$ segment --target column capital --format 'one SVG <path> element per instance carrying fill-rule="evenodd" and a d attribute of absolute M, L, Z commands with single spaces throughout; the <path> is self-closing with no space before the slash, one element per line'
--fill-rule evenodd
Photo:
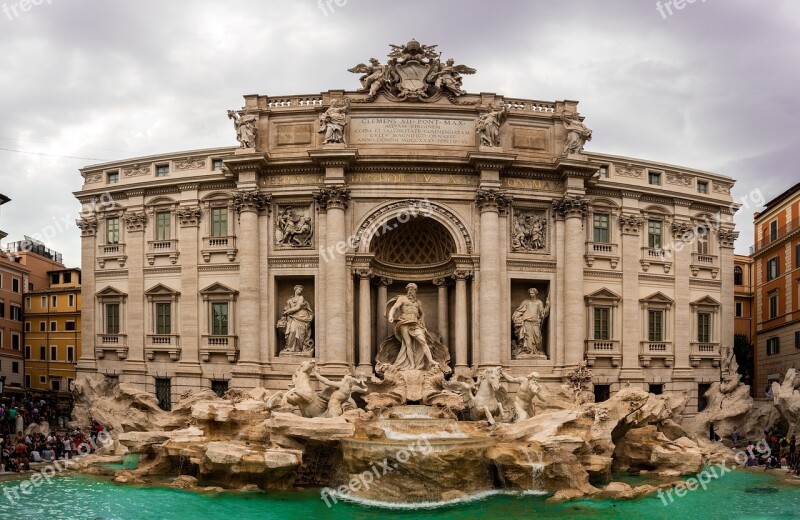
<path fill-rule="evenodd" d="M 732 230 L 720 230 L 718 233 L 720 247 L 723 248 L 733 249 L 735 246 L 735 242 L 739 236 L 739 232 Z"/>
<path fill-rule="evenodd" d="M 232 198 L 234 210 L 239 214 L 246 212 L 252 212 L 259 213 L 268 209 L 272 199 L 272 195 L 263 193 L 256 189 L 254 190 L 240 190 L 233 193 Z"/>
<path fill-rule="evenodd" d="M 123 216 L 123 220 L 126 225 L 126 230 L 129 232 L 143 232 L 145 228 L 147 217 L 145 212 L 133 212 L 135 213 L 130 213 Z"/>
<path fill-rule="evenodd" d="M 588 200 L 581 197 L 566 197 L 562 199 L 556 199 L 552 201 L 552 204 L 555 216 L 559 219 L 563 219 L 578 218 L 582 220 L 585 219 L 588 214 L 590 208 Z"/>
<path fill-rule="evenodd" d="M 500 213 L 505 211 L 509 207 L 513 200 L 511 196 L 507 195 L 505 190 L 493 189 L 478 189 L 476 193 L 476 203 L 481 213 L 489 211 Z"/>
<path fill-rule="evenodd" d="M 696 226 L 691 222 L 680 221 L 676 221 L 672 223 L 671 228 L 675 236 L 681 236 L 685 235 L 689 233 L 694 233 Z"/>
<path fill-rule="evenodd" d="M 351 199 L 350 194 L 350 189 L 346 186 L 330 186 L 326 187 L 322 187 L 313 193 L 313 196 L 319 208 L 325 211 L 332 209 L 341 209 L 343 210 L 347 208 Z"/>
<path fill-rule="evenodd" d="M 354 275 L 359 277 L 361 279 L 369 279 L 373 277 L 373 271 L 368 268 L 359 267 L 361 268 L 354 268 L 353 271 Z"/>
<path fill-rule="evenodd" d="M 626 215 L 624 214 L 619 216 L 619 223 L 623 235 L 629 235 L 638 236 L 640 233 L 645 220 L 637 215 Z"/>
<path fill-rule="evenodd" d="M 377 285 L 387 287 L 393 284 L 394 280 L 390 278 L 386 277 L 380 277 L 376 278 Z"/>
<path fill-rule="evenodd" d="M 80 218 L 75 221 L 78 228 L 80 229 L 82 237 L 89 237 L 96 236 L 98 224 L 97 218 L 93 217 L 88 217 L 86 218 Z"/>
<path fill-rule="evenodd" d="M 472 277 L 474 273 L 471 270 L 459 269 L 455 270 L 451 276 L 451 278 L 457 281 L 464 281 Z"/>
<path fill-rule="evenodd" d="M 441 288 L 442 287 L 446 285 L 447 279 L 444 277 L 440 277 L 432 280 L 432 283 L 436 286 Z"/>
<path fill-rule="evenodd" d="M 189 206 L 187 207 L 179 208 L 176 212 L 180 226 L 184 228 L 189 227 L 199 227 L 202 212 L 199 206 Z"/>

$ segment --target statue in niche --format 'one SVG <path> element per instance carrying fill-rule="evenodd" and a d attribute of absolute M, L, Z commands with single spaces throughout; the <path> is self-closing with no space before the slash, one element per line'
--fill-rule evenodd
<path fill-rule="evenodd" d="M 517 339 L 516 345 L 512 349 L 512 359 L 528 359 L 545 355 L 543 347 L 542 326 L 544 319 L 549 316 L 550 308 L 550 297 L 549 292 L 544 304 L 538 297 L 538 289 L 532 288 L 528 291 L 530 298 L 523 301 L 512 315 L 512 319 Z"/>
<path fill-rule="evenodd" d="M 564 151 L 564 155 L 576 154 L 580 154 L 583 150 L 585 143 L 591 140 L 592 136 L 592 132 L 581 120 L 579 114 L 571 112 L 564 112 L 561 117 L 567 131 L 567 134 Z"/>
<path fill-rule="evenodd" d="M 311 324 L 314 314 L 309 304 L 302 295 L 304 287 L 297 284 L 294 288 L 294 296 L 288 299 L 281 317 L 278 321 L 277 327 L 285 330 L 285 346 L 279 355 L 312 356 L 314 348 L 314 342 L 311 336 Z"/>
<path fill-rule="evenodd" d="M 408 294 L 393 298 L 387 303 L 387 317 L 390 323 L 394 324 L 393 335 L 388 338 L 380 345 L 376 359 L 376 363 L 386 363 L 394 366 L 400 370 L 426 370 L 432 366 L 438 365 L 444 374 L 450 373 L 448 349 L 441 343 L 436 334 L 429 332 L 425 326 L 424 315 L 420 302 L 417 298 L 417 284 L 409 283 L 406 287 Z"/>
<path fill-rule="evenodd" d="M 348 97 L 341 100 L 333 100 L 330 107 L 320 116 L 319 120 L 320 124 L 318 133 L 324 134 L 323 144 L 346 144 L 344 131 L 348 122 L 347 119 L 350 108 L 350 101 Z"/>
<path fill-rule="evenodd" d="M 254 114 L 247 114 L 243 116 L 233 110 L 227 110 L 228 117 L 233 120 L 236 133 L 236 139 L 240 144 L 240 148 L 256 148 L 257 121 L 258 116 Z"/>
<path fill-rule="evenodd" d="M 533 252 L 545 249 L 547 220 L 544 214 L 538 214 L 530 212 L 524 214 L 518 211 L 514 213 L 512 237 L 511 243 L 513 252 Z"/>
<path fill-rule="evenodd" d="M 512 376 L 505 371 L 501 371 L 501 374 L 505 380 L 511 383 L 517 383 L 520 385 L 514 399 L 515 422 L 519 422 L 528 419 L 534 415 L 534 400 L 539 399 L 542 403 L 546 402 L 548 395 L 545 389 L 539 383 L 540 375 L 536 372 L 532 372 L 526 376 L 516 378 Z"/>
<path fill-rule="evenodd" d="M 502 103 L 491 105 L 489 112 L 481 115 L 478 119 L 476 127 L 476 131 L 479 135 L 481 146 L 496 147 L 500 147 L 500 126 L 505 119 L 507 114 L 507 107 Z"/>
<path fill-rule="evenodd" d="M 312 218 L 309 213 L 308 208 L 301 209 L 290 206 L 281 206 L 278 211 L 278 216 L 276 220 L 276 245 L 292 247 L 307 247 L 311 245 L 313 234 Z"/>
<path fill-rule="evenodd" d="M 326 378 L 319 373 L 319 368 L 315 366 L 313 373 L 317 380 L 333 390 L 328 397 L 327 408 L 324 417 L 329 418 L 339 417 L 346 411 L 358 408 L 351 397 L 352 393 L 367 393 L 368 390 L 362 381 L 346 374 L 340 382 L 334 382 Z"/>

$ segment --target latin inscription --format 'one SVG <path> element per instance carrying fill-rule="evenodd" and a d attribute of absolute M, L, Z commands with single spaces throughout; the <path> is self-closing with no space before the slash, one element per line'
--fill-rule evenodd
<path fill-rule="evenodd" d="M 474 120 L 438 118 L 351 118 L 350 125 L 350 143 L 355 144 L 411 144 L 459 146 L 471 147 L 475 145 L 475 124 Z"/>

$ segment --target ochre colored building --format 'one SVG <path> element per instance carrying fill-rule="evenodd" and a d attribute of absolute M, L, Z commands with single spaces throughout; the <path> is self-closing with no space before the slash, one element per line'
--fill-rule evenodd
<path fill-rule="evenodd" d="M 49 283 L 47 288 L 33 291 L 27 294 L 25 300 L 25 345 L 24 350 L 26 362 L 25 375 L 25 386 L 37 390 L 68 391 L 75 378 L 75 363 L 80 355 L 81 343 L 80 331 L 81 301 L 81 270 L 76 268 L 51 271 L 48 274 Z"/>

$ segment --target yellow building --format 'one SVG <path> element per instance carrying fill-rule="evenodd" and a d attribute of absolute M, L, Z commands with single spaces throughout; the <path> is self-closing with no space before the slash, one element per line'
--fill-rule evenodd
<path fill-rule="evenodd" d="M 48 272 L 49 282 L 47 289 L 33 291 L 26 294 L 25 307 L 25 387 L 38 390 L 68 391 L 75 378 L 75 365 L 81 351 L 81 269 L 74 268 Z"/>

